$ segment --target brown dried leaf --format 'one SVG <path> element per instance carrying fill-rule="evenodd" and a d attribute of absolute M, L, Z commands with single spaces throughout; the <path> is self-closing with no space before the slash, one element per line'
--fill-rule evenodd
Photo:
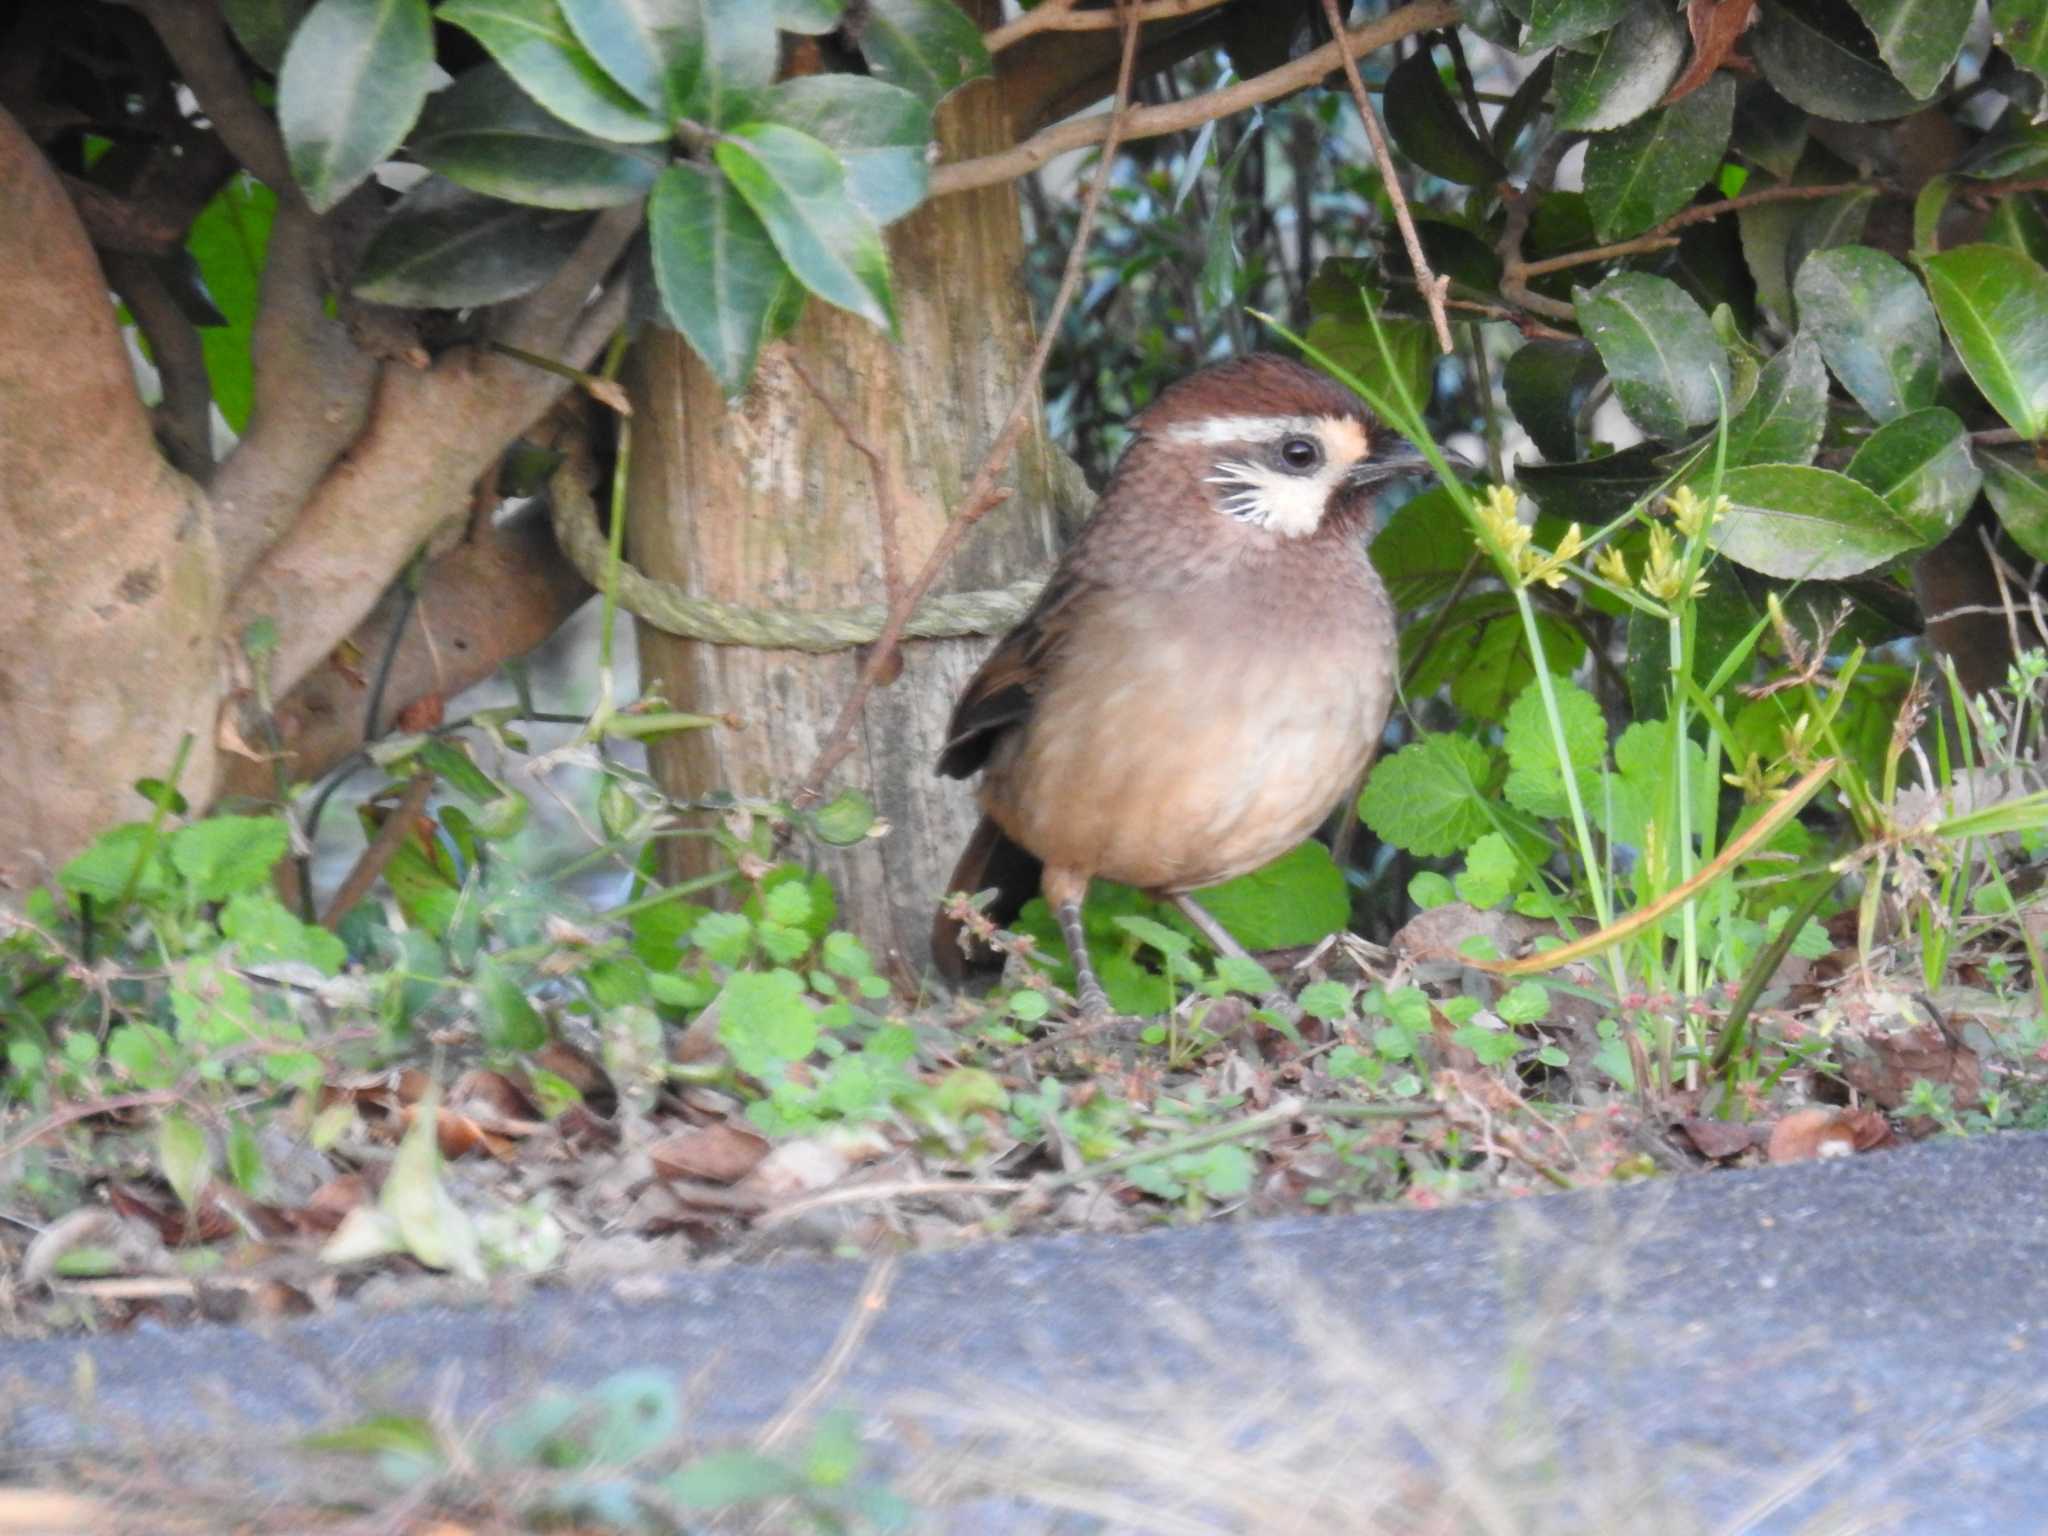
<path fill-rule="evenodd" d="M 1769 1161 L 1776 1164 L 1851 1155 L 1857 1150 L 1855 1129 L 1844 1123 L 1842 1112 L 1822 1107 L 1813 1107 L 1795 1111 L 1781 1118 L 1771 1132 L 1768 1148 Z"/>
<path fill-rule="evenodd" d="M 657 1174 L 664 1178 L 688 1178 L 730 1184 L 750 1174 L 768 1156 L 769 1144 L 764 1137 L 736 1126 L 720 1123 L 679 1131 L 648 1146 L 647 1154 Z"/>
<path fill-rule="evenodd" d="M 396 717 L 395 726 L 399 732 L 418 733 L 431 730 L 443 723 L 445 716 L 445 698 L 439 693 L 432 693 L 415 700 L 405 706 Z"/>
<path fill-rule="evenodd" d="M 1692 1115 L 1680 1121 L 1677 1128 L 1701 1156 L 1714 1161 L 1724 1161 L 1744 1154 L 1757 1144 L 1757 1127 L 1744 1123 Z"/>
<path fill-rule="evenodd" d="M 1663 99 L 1662 105 L 1668 106 L 1702 87 L 1729 58 L 1735 43 L 1749 25 L 1756 7 L 1756 0 L 1688 0 L 1687 17 L 1694 47 L 1693 58 Z"/>
<path fill-rule="evenodd" d="M 1845 1041 L 1844 1078 L 1854 1090 L 1882 1109 L 1897 1109 L 1905 1103 L 1915 1080 L 1922 1079 L 1951 1088 L 1956 1108 L 1969 1109 L 1981 1104 L 1982 1067 L 1975 1052 L 1953 1041 L 1934 1024 L 1921 1024 Z"/>

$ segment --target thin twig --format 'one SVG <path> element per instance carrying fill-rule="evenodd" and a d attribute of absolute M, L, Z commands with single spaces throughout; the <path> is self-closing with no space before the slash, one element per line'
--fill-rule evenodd
<path fill-rule="evenodd" d="M 984 45 L 991 54 L 1005 50 L 1028 37 L 1045 31 L 1087 31 L 1108 30 L 1120 24 L 1116 9 L 1074 10 L 1074 0 L 1046 0 L 1034 9 L 983 34 Z M 1138 24 L 1193 15 L 1223 5 L 1228 0 L 1146 0 L 1136 7 Z"/>
<path fill-rule="evenodd" d="M 1677 243 L 1676 234 L 1681 229 L 1753 207 L 1789 202 L 1819 200 L 1867 188 L 1890 191 L 1890 184 L 1879 180 L 1846 183 L 1774 186 L 1716 202 L 1689 207 L 1644 234 L 1624 241 L 1519 264 L 1519 274 L 1526 278 L 1669 248 Z"/>
<path fill-rule="evenodd" d="M 434 783 L 433 775 L 421 771 L 411 779 L 400 801 L 359 857 L 333 898 L 320 924 L 331 931 L 366 894 L 412 832 L 414 823 L 423 811 Z"/>
<path fill-rule="evenodd" d="M 245 168 L 283 197 L 291 196 L 294 186 L 280 132 L 271 115 L 259 105 L 241 68 L 218 6 L 193 0 L 140 0 L 139 8 L 157 32 L 179 73 L 225 144 Z"/>
<path fill-rule="evenodd" d="M 1381 124 L 1351 52 L 1339 48 L 1341 64 L 1394 210 L 1396 222 L 1408 253 L 1417 286 L 1426 305 L 1443 355 L 1453 355 L 1455 348 L 1444 303 L 1449 277 L 1436 277 L 1429 266 Z M 1336 0 L 1323 0 L 1323 8 L 1334 37 L 1345 36 L 1343 17 Z"/>
<path fill-rule="evenodd" d="M 977 470 L 961 504 L 915 578 L 895 596 L 882 629 L 834 728 L 793 799 L 800 808 L 819 798 L 825 781 L 852 748 L 852 728 L 875 684 L 896 662 L 904 629 L 912 613 L 950 561 L 970 528 L 1011 493 L 995 483 L 1033 419 L 1044 371 L 1081 278 L 1087 249 L 1123 136 L 1121 125 L 1128 112 L 1139 30 L 1128 4 L 1114 108 L 1096 170 L 1086 193 L 1062 282 L 1044 322 L 1036 349 L 1014 395 L 1008 417 Z"/>
<path fill-rule="evenodd" d="M 799 359 L 792 355 L 788 360 L 793 371 L 834 422 L 845 441 L 867 461 L 876 498 L 882 553 L 885 599 L 893 610 L 902 593 L 902 568 L 900 542 L 900 493 L 885 457 L 857 432 L 835 401 L 828 397 Z"/>
<path fill-rule="evenodd" d="M 170 462 L 184 474 L 204 485 L 211 477 L 214 461 L 211 449 L 211 388 L 199 331 L 179 307 L 150 258 L 114 251 L 102 253 L 102 266 L 109 286 L 121 297 L 149 345 L 163 395 L 155 417 L 159 436 Z"/>
<path fill-rule="evenodd" d="M 807 1384 L 757 1440 L 757 1450 L 771 1452 L 807 1423 L 817 1407 L 840 1381 L 864 1339 L 885 1310 L 897 1263 L 894 1255 L 880 1258 L 870 1269 L 827 1356 Z"/>
<path fill-rule="evenodd" d="M 1522 244 L 1539 198 L 1550 186 L 1566 153 L 1575 141 L 1572 135 L 1559 133 L 1536 153 L 1524 189 L 1506 198 L 1507 216 L 1496 249 L 1503 269 L 1499 290 L 1502 297 L 1520 309 L 1551 319 L 1569 321 L 1577 319 L 1574 306 L 1533 293 L 1528 287 L 1522 251 Z"/>
<path fill-rule="evenodd" d="M 1228 87 L 1184 100 L 1130 110 L 1120 125 L 1112 124 L 1113 113 L 1099 113 L 1063 121 L 1002 152 L 936 167 L 930 179 L 929 192 L 934 197 L 1008 181 L 1035 171 L 1059 154 L 1106 141 L 1114 127 L 1120 143 L 1178 132 L 1236 113 L 1312 85 L 1336 68 L 1341 58 L 1371 52 L 1415 33 L 1457 24 L 1459 13 L 1454 0 L 1414 0 L 1409 4 L 1277 68 Z"/>

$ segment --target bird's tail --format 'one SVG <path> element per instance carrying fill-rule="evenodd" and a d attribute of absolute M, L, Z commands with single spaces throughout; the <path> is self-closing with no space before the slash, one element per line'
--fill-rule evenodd
<path fill-rule="evenodd" d="M 997 895 L 984 911 L 999 926 L 1011 926 L 1027 902 L 1039 893 L 1043 865 L 1039 859 L 1006 836 L 990 817 L 983 815 L 956 864 L 947 891 L 974 893 L 993 888 Z M 948 916 L 942 906 L 933 924 L 932 951 L 938 973 L 956 985 L 975 975 L 1000 971 L 1003 956 L 968 936 L 964 924 Z"/>

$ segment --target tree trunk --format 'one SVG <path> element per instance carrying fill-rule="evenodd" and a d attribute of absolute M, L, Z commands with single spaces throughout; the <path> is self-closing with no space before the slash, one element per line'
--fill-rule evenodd
<path fill-rule="evenodd" d="M 792 336 L 765 349 L 753 388 L 728 406 L 715 379 L 674 335 L 649 330 L 638 348 L 629 529 L 633 561 L 649 575 L 713 598 L 766 606 L 820 608 L 884 597 L 883 537 L 869 466 L 796 373 L 799 364 L 876 452 L 888 455 L 900 490 L 899 533 L 903 579 L 918 571 L 1003 422 L 1033 345 L 1017 196 L 1009 184 L 937 200 L 890 230 L 889 247 L 901 314 L 900 346 L 857 319 L 813 300 Z M 932 772 L 953 698 L 990 646 L 986 638 L 909 642 L 901 679 L 871 694 L 834 787 L 862 787 L 891 826 L 887 838 L 825 855 L 821 866 L 838 888 L 843 919 L 877 954 L 924 966 L 931 915 L 975 817 L 970 789 Z M 641 626 L 642 680 L 681 710 L 737 711 L 749 728 L 695 732 L 656 745 L 654 770 L 667 791 L 683 799 L 721 788 L 748 795 L 788 795 L 816 755 L 860 671 L 862 651 L 815 655 L 682 641 Z M 1048 567 L 1056 544 L 1056 454 L 1034 421 L 1003 481 L 1016 492 L 976 528 L 938 585 L 943 592 L 997 586 Z M 996 90 L 983 81 L 942 107 L 937 127 L 950 157 L 995 150 L 1009 141 Z M 716 856 L 701 839 L 669 843 L 671 878 L 701 873 Z"/>

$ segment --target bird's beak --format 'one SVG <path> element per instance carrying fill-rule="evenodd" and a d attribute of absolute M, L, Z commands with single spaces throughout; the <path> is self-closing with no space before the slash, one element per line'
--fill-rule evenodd
<path fill-rule="evenodd" d="M 1430 467 L 1421 452 L 1404 439 L 1395 439 L 1388 445 L 1352 467 L 1347 476 L 1348 483 L 1355 488 L 1375 487 L 1403 475 L 1428 471 Z M 1457 455 L 1447 453 L 1446 458 L 1455 467 L 1463 462 Z"/>

